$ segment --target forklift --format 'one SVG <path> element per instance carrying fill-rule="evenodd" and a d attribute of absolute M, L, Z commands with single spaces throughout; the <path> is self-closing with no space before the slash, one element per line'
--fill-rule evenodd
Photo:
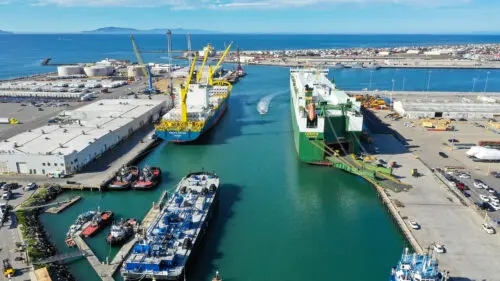
<path fill-rule="evenodd" d="M 4 277 L 9 278 L 13 277 L 15 273 L 15 269 L 12 267 L 9 261 L 9 259 L 4 259 L 3 262 L 3 271 Z"/>

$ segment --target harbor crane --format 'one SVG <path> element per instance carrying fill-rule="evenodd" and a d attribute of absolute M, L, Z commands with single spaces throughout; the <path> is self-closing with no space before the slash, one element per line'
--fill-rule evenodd
<path fill-rule="evenodd" d="M 182 122 L 185 123 L 187 122 L 187 103 L 186 105 L 187 99 L 187 94 L 189 90 L 189 87 L 191 83 L 197 59 L 197 55 L 195 52 L 194 58 L 191 64 L 189 74 L 187 78 L 186 84 L 181 90 L 181 106 Z"/>
<path fill-rule="evenodd" d="M 130 37 L 132 42 L 133 48 L 137 58 L 139 65 L 142 66 L 141 69 L 145 77 L 147 78 L 148 82 L 148 88 L 144 91 L 148 94 L 158 93 L 158 90 L 154 87 L 151 73 L 149 65 L 144 64 L 138 48 L 135 41 L 134 37 L 131 35 Z"/>
<path fill-rule="evenodd" d="M 209 67 L 209 84 L 212 85 L 213 85 L 213 76 L 216 71 L 217 71 L 221 64 L 224 60 L 230 49 L 233 43 L 232 41 L 223 53 L 215 67 Z"/>
<path fill-rule="evenodd" d="M 208 44 L 205 51 L 204 57 L 201 68 L 200 69 L 198 73 L 197 72 L 197 77 L 196 82 L 199 83 L 202 77 L 206 62 L 207 62 L 208 56 L 211 50 L 211 46 L 212 45 Z"/>

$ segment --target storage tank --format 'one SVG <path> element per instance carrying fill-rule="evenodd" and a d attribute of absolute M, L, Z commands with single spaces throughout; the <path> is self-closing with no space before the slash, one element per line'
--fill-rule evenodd
<path fill-rule="evenodd" d="M 141 77 L 145 77 L 144 72 L 142 68 L 143 68 L 142 66 L 134 65 L 130 66 L 128 66 L 127 69 L 128 77 L 135 77 L 133 78 Z"/>
<path fill-rule="evenodd" d="M 109 66 L 93 65 L 95 66 L 85 67 L 84 70 L 85 74 L 89 77 L 102 76 L 107 76 L 113 73 L 113 68 Z"/>
<path fill-rule="evenodd" d="M 81 66 L 75 65 L 69 65 L 65 66 L 57 66 L 58 76 L 64 77 L 83 74 L 83 69 Z"/>

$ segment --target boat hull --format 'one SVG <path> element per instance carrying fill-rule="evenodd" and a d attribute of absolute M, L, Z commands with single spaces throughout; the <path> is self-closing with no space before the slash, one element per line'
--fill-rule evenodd
<path fill-rule="evenodd" d="M 204 128 L 199 132 L 192 132 L 190 131 L 186 132 L 170 131 L 156 131 L 156 134 L 159 138 L 169 142 L 176 142 L 178 143 L 195 141 L 197 139 L 203 134 L 208 131 L 217 124 L 220 119 L 226 110 L 227 106 L 227 102 L 228 98 L 226 98 L 219 108 L 205 124 Z"/>

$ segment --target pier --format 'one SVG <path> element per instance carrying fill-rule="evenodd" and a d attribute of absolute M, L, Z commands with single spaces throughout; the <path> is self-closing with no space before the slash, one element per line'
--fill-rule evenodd
<path fill-rule="evenodd" d="M 48 209 L 45 211 L 46 213 L 57 214 L 61 212 L 72 205 L 77 202 L 81 199 L 81 196 L 77 196 L 65 202 L 59 202 L 62 204 L 56 207 L 52 207 Z"/>

